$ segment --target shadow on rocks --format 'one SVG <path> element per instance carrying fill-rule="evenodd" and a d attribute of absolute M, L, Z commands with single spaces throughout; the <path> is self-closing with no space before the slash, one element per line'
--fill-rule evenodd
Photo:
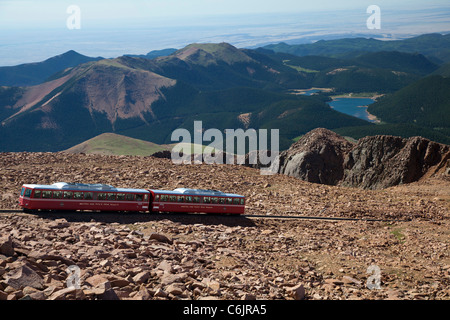
<path fill-rule="evenodd" d="M 212 214 L 177 213 L 139 213 L 135 212 L 131 213 L 103 212 L 73 212 L 69 211 L 65 212 L 50 212 L 40 211 L 32 214 L 44 219 L 51 220 L 64 219 L 68 222 L 96 222 L 109 223 L 132 224 L 138 222 L 145 222 L 166 220 L 187 225 L 195 224 L 214 225 L 223 225 L 231 227 L 239 226 L 246 227 L 256 226 L 252 220 L 242 216 L 234 215 Z"/>

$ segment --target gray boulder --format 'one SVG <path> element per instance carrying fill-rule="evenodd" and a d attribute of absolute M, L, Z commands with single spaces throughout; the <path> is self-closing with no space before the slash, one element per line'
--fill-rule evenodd
<path fill-rule="evenodd" d="M 280 162 L 279 173 L 285 174 L 291 176 L 310 182 L 331 185 L 335 185 L 343 179 L 344 172 L 343 167 L 344 160 L 346 153 L 352 149 L 353 144 L 337 134 L 329 130 L 321 128 L 318 128 L 311 131 L 302 137 L 287 150 L 282 152 L 279 157 Z"/>

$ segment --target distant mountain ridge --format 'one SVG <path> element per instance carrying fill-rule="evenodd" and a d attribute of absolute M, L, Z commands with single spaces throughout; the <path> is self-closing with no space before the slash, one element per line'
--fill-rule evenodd
<path fill-rule="evenodd" d="M 37 85 L 25 87 L 0 87 L 0 151 L 56 151 L 63 150 L 106 132 L 111 132 L 160 144 L 171 143 L 171 133 L 178 128 L 185 128 L 192 132 L 195 119 L 203 121 L 204 128 L 215 128 L 222 130 L 229 128 L 280 129 L 280 149 L 287 149 L 295 138 L 317 127 L 350 132 L 352 137 L 371 132 L 397 134 L 407 125 L 408 135 L 415 135 L 419 132 L 437 141 L 448 141 L 450 134 L 448 126 L 437 128 L 409 122 L 391 122 L 385 117 L 387 124 L 377 125 L 337 112 L 325 103 L 330 99 L 325 93 L 309 97 L 290 94 L 297 89 L 307 89 L 313 87 L 333 88 L 335 93 L 385 93 L 387 99 L 398 91 L 420 81 L 425 75 L 440 70 L 438 65 L 419 53 L 408 53 L 397 51 L 366 52 L 350 58 L 338 58 L 319 56 L 309 56 L 301 57 L 265 49 L 239 49 L 227 43 L 195 43 L 166 55 L 161 55 L 152 59 L 128 56 L 90 61 L 57 71 L 44 82 Z"/>
<path fill-rule="evenodd" d="M 323 98 L 297 96 L 281 92 L 296 86 L 303 75 L 279 62 L 256 53 L 250 56 L 248 51 L 238 49 L 228 44 L 194 44 L 167 56 L 151 60 L 142 58 L 124 57 L 95 61 L 82 64 L 62 74 L 60 78 L 27 89 L 3 88 L 0 93 L 3 98 L 0 102 L 1 128 L 0 150 L 46 150 L 55 151 L 68 148 L 104 132 L 112 132 L 161 144 L 170 143 L 170 137 L 173 130 L 180 127 L 192 130 L 194 120 L 202 120 L 205 128 L 217 128 L 221 130 L 228 128 L 282 128 L 281 147 L 286 149 L 292 143 L 291 139 L 319 124 L 330 128 L 361 125 L 367 122 L 337 112 L 329 108 Z"/>
<path fill-rule="evenodd" d="M 441 61 L 450 62 L 450 34 L 443 35 L 438 33 L 426 34 L 402 40 L 383 41 L 371 38 L 349 38 L 334 40 L 321 40 L 311 44 L 289 45 L 285 43 L 272 44 L 262 47 L 277 52 L 284 52 L 299 56 L 318 55 L 339 58 L 347 58 L 354 57 L 363 53 L 382 51 L 399 51 L 409 53 L 414 53 L 418 52 L 428 57 L 432 57 Z"/>
<path fill-rule="evenodd" d="M 405 87 L 391 95 L 384 98 L 369 106 L 368 111 L 387 122 L 392 123 L 408 123 L 420 125 L 431 128 L 446 128 L 450 132 L 450 78 L 446 78 L 436 75 L 426 77 L 417 82 Z"/>
<path fill-rule="evenodd" d="M 429 60 L 421 54 L 413 53 L 407 53 L 395 51 L 387 51 L 364 53 L 353 58 L 340 59 L 336 58 L 321 56 L 295 56 L 290 54 L 263 49 L 256 50 L 261 53 L 283 62 L 284 65 L 305 73 L 306 77 L 305 81 L 312 87 L 334 88 L 338 92 L 372 92 L 387 93 L 396 91 L 418 80 L 422 77 L 438 70 L 439 66 Z"/>
<path fill-rule="evenodd" d="M 163 56 L 166 56 L 171 54 L 178 50 L 179 49 L 171 48 L 166 48 L 168 49 L 154 50 L 153 50 L 149 52 L 145 55 L 131 54 L 127 54 L 124 56 L 134 57 L 139 58 L 152 59 Z"/>
<path fill-rule="evenodd" d="M 44 82 L 51 76 L 56 73 L 64 70 L 68 68 L 74 67 L 80 64 L 92 61 L 97 61 L 104 58 L 99 57 L 95 58 L 86 56 L 78 53 L 74 50 L 70 50 L 60 55 L 53 57 L 41 62 L 23 64 L 15 66 L 0 67 L 0 86 L 30 86 L 39 84 Z"/>

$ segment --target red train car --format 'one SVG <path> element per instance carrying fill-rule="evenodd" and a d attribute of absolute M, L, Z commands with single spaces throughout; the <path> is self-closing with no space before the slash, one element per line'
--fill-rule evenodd
<path fill-rule="evenodd" d="M 23 184 L 19 199 L 19 203 L 25 212 L 41 210 L 95 211 L 172 212 L 201 213 L 243 214 L 245 209 L 245 196 L 214 190 L 193 189 L 179 188 L 171 191 L 167 190 L 152 190 L 120 188 L 102 184 L 88 184 L 59 182 L 51 185 Z"/>
<path fill-rule="evenodd" d="M 245 205 L 245 197 L 241 195 L 226 193 L 220 191 L 214 190 L 178 188 L 172 191 L 166 190 L 150 190 L 152 195 L 151 210 L 155 212 L 181 212 L 204 213 L 242 214 L 244 213 Z"/>
<path fill-rule="evenodd" d="M 98 211 L 148 211 L 150 194 L 149 190 L 139 189 L 134 189 L 116 188 L 112 186 L 103 184 L 84 184 L 78 183 L 72 184 L 61 182 L 50 185 L 23 184 L 18 204 L 26 211 L 41 210 L 68 210 L 73 211 L 77 210 Z"/>

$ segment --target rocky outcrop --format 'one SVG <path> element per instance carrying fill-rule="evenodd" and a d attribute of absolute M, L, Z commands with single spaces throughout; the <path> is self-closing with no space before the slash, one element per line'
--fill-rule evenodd
<path fill-rule="evenodd" d="M 327 129 L 319 128 L 313 130 L 302 137 L 287 150 L 280 154 L 280 162 L 279 173 L 299 178 L 306 181 L 330 185 L 335 185 L 343 179 L 344 172 L 343 167 L 345 154 L 351 150 L 353 144 L 337 134 Z"/>
<path fill-rule="evenodd" d="M 433 174 L 446 166 L 450 155 L 450 146 L 437 143 L 421 137 L 412 137 L 407 139 L 393 136 L 374 136 L 362 138 L 354 145 L 335 133 L 326 129 L 319 128 L 308 133 L 292 145 L 290 149 L 281 153 L 279 173 L 295 177 L 310 182 L 331 185 L 338 185 L 363 188 L 364 189 L 380 189 L 417 181 L 427 174 Z"/>
<path fill-rule="evenodd" d="M 409 183 L 417 181 L 425 175 L 435 166 L 439 166 L 446 156 L 447 158 L 450 151 L 450 146 L 437 143 L 421 137 L 414 137 L 406 139 L 392 136 L 373 136 L 360 139 L 355 147 L 347 154 L 344 165 L 344 178 L 340 184 L 346 186 L 361 187 L 365 189 L 379 189 L 401 184 Z"/>

